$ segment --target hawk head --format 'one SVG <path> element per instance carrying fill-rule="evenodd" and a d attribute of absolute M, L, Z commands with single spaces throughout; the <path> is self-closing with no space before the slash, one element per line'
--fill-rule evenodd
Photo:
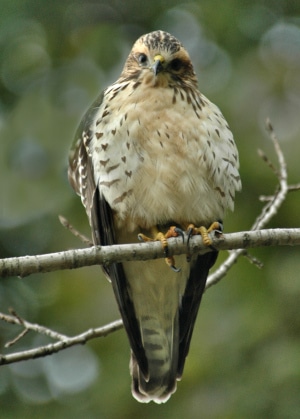
<path fill-rule="evenodd" d="M 184 47 L 175 37 L 168 33 L 160 30 L 142 36 L 136 41 L 126 61 L 121 77 L 125 79 L 134 79 L 142 81 L 155 86 L 160 85 L 165 87 L 169 86 L 173 86 L 177 84 L 184 86 L 197 87 L 197 80 L 190 57 Z"/>

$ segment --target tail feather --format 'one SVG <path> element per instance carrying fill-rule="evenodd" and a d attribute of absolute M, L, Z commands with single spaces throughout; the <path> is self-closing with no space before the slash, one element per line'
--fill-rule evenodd
<path fill-rule="evenodd" d="M 139 367 L 134 354 L 131 355 L 130 367 L 132 378 L 132 394 L 139 402 L 148 402 L 152 400 L 157 403 L 161 403 L 166 402 L 169 398 L 176 390 L 176 383 L 178 359 L 179 335 L 179 331 L 178 312 L 172 322 L 172 326 L 164 329 L 158 322 L 157 318 L 148 316 L 141 319 L 141 332 L 143 339 L 143 344 L 148 362 L 148 377 L 144 376 Z"/>

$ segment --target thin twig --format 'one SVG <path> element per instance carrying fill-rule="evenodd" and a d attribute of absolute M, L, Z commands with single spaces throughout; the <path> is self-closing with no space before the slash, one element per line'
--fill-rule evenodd
<path fill-rule="evenodd" d="M 248 260 L 251 264 L 255 265 L 258 269 L 262 269 L 264 266 L 264 265 L 259 259 L 245 251 L 244 254 L 244 255 Z"/>
<path fill-rule="evenodd" d="M 60 341 L 36 348 L 6 355 L 0 353 L 0 365 L 5 365 L 25 360 L 33 359 L 56 353 L 63 349 L 76 345 L 80 344 L 84 344 L 88 341 L 92 339 L 100 337 L 104 337 L 122 328 L 123 324 L 122 320 L 118 320 L 113 322 L 102 327 L 97 328 L 88 330 L 78 335 L 71 337 L 65 337 L 65 339 Z M 4 314 L 0 313 L 0 318 L 3 318 Z M 46 329 L 41 326 L 41 328 Z"/>
<path fill-rule="evenodd" d="M 23 331 L 22 331 L 13 339 L 7 342 L 4 346 L 6 348 L 13 346 L 15 344 L 25 336 L 29 331 L 29 329 L 23 329 Z"/>
<path fill-rule="evenodd" d="M 272 162 L 265 153 L 265 152 L 260 149 L 257 150 L 258 154 L 262 159 L 269 167 L 275 174 L 278 178 L 279 173 L 277 169 Z"/>
<path fill-rule="evenodd" d="M 270 137 L 273 143 L 275 151 L 276 152 L 279 165 L 279 170 L 276 170 L 277 177 L 279 182 L 279 190 L 275 192 L 273 199 L 269 201 L 262 211 L 260 215 L 256 220 L 251 229 L 252 230 L 257 230 L 261 229 L 277 214 L 278 210 L 284 201 L 288 192 L 287 171 L 285 159 L 276 136 L 272 125 L 270 121 L 271 120 L 267 120 L 267 127 L 269 131 Z"/>
<path fill-rule="evenodd" d="M 64 216 L 60 215 L 58 217 L 60 222 L 64 228 L 68 229 L 74 236 L 78 238 L 85 244 L 90 247 L 94 245 L 92 241 L 86 236 L 78 231 Z"/>
<path fill-rule="evenodd" d="M 41 334 L 45 335 L 55 340 L 64 341 L 64 340 L 69 338 L 68 336 L 57 332 L 43 326 L 29 322 L 22 318 L 13 311 L 15 310 L 10 309 L 10 313 L 11 312 L 15 313 L 12 315 L 9 315 L 1 313 L 0 314 L 0 320 L 4 321 L 11 324 L 20 325 L 24 327 L 25 329 L 34 331 Z"/>
<path fill-rule="evenodd" d="M 300 189 L 300 183 L 293 185 L 289 185 L 288 187 L 288 191 L 290 192 L 299 191 Z"/>

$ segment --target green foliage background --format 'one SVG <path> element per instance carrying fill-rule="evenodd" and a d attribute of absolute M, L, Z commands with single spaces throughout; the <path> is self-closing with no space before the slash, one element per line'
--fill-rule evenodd
<path fill-rule="evenodd" d="M 79 247 L 80 243 L 59 225 L 57 215 L 63 214 L 82 231 L 89 235 L 88 223 L 79 199 L 69 187 L 66 175 L 68 150 L 81 116 L 102 89 L 117 78 L 132 44 L 141 34 L 157 29 L 169 30 L 185 44 L 193 60 L 199 79 L 200 90 L 221 108 L 233 131 L 240 153 L 243 192 L 237 196 L 235 213 L 227 216 L 225 231 L 248 230 L 263 205 L 258 201 L 259 194 L 272 194 L 276 184 L 275 176 L 258 158 L 256 150 L 261 147 L 274 160 L 274 151 L 265 129 L 265 118 L 271 118 L 287 159 L 291 184 L 299 181 L 300 127 L 300 3 L 295 0 L 244 0 L 148 1 L 0 0 L 0 256 L 5 257 L 56 251 Z M 260 270 L 241 259 L 225 279 L 206 293 L 200 311 L 182 382 L 168 403 L 160 406 L 139 404 L 131 397 L 128 367 L 129 348 L 124 331 L 44 359 L 0 367 L 0 408 L 2 418 L 155 418 L 297 418 L 300 410 L 300 383 L 299 250 L 295 248 L 268 248 L 250 252 L 264 262 L 264 268 Z M 0 312 L 6 312 L 11 306 L 23 317 L 70 335 L 104 324 L 119 317 L 110 286 L 98 267 L 33 276 L 25 279 L 12 278 L 0 280 Z M 299 225 L 299 195 L 295 193 L 290 195 L 270 227 L 294 227 Z M 0 324 L 0 351 L 6 353 L 12 351 L 3 345 L 17 334 L 19 328 Z M 45 338 L 30 333 L 13 348 L 20 350 L 46 342 Z"/>

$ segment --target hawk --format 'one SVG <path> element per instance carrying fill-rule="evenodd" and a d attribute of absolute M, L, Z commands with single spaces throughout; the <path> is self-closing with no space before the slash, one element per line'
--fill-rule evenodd
<path fill-rule="evenodd" d="M 69 159 L 69 179 L 72 186 L 81 199 L 87 213 L 95 245 L 105 246 L 120 243 L 135 243 L 137 238 L 161 240 L 167 251 L 166 237 L 179 234 L 188 229 L 189 234 L 203 233 L 216 221 L 222 220 L 226 209 L 233 210 L 235 191 L 240 189 L 238 152 L 229 127 L 220 110 L 199 91 L 196 77 L 190 57 L 181 43 L 169 33 L 158 30 L 140 37 L 135 43 L 127 59 L 119 79 L 103 92 L 85 115 L 79 127 Z M 156 260 L 115 263 L 103 268 L 110 279 L 131 347 L 132 394 L 140 402 L 165 402 L 176 389 L 176 382 L 181 379 L 198 310 L 209 270 L 216 261 L 217 251 L 202 255 L 178 256 L 175 263 L 181 268 L 176 268 L 172 258 L 166 258 L 167 264 L 162 260 Z"/>

